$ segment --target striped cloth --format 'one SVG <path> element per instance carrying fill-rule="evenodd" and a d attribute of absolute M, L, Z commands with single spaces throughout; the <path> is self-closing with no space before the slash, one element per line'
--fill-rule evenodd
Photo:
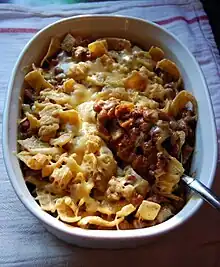
<path fill-rule="evenodd" d="M 163 266 L 192 267 L 196 266 L 205 267 L 220 267 L 220 260 L 218 253 L 220 249 L 220 217 L 215 210 L 205 204 L 195 216 L 182 226 L 160 238 L 155 242 L 134 250 L 107 251 L 83 249 L 68 245 L 54 237 L 45 230 L 39 221 L 30 214 L 20 202 L 12 189 L 3 164 L 2 154 L 0 151 L 0 169 L 1 173 L 0 184 L 0 266 L 44 266 L 72 266 L 76 267 L 93 266 Z M 220 85 L 219 72 L 220 60 L 208 20 L 200 2 L 196 0 L 150 0 L 148 1 L 127 1 L 88 3 L 71 5 L 38 7 L 34 8 L 7 4 L 0 5 L 0 104 L 1 124 L 5 93 L 7 89 L 7 85 L 12 69 L 19 54 L 26 43 L 39 29 L 61 18 L 81 14 L 117 14 L 128 15 L 151 20 L 173 32 L 193 53 L 200 65 L 205 76 L 212 99 L 215 113 L 218 131 L 218 138 L 220 138 Z M 220 186 L 217 186 L 217 178 L 213 189 L 220 194 Z M 216 173 L 220 172 L 219 167 Z"/>

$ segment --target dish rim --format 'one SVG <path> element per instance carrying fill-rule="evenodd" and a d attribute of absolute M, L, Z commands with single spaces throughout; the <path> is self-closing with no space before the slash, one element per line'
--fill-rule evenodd
<path fill-rule="evenodd" d="M 207 178 L 206 186 L 211 187 L 213 182 L 217 164 L 217 142 L 216 125 L 213 108 L 209 91 L 205 79 L 197 61 L 186 46 L 173 34 L 155 23 L 148 20 L 138 18 L 130 16 L 116 15 L 98 15 L 81 15 L 64 18 L 50 24 L 42 29 L 33 36 L 24 47 L 19 56 L 14 66 L 8 85 L 8 90 L 6 96 L 3 118 L 3 129 L 2 134 L 3 156 L 8 176 L 13 187 L 18 197 L 23 204 L 34 216 L 40 220 L 50 228 L 53 228 L 59 231 L 72 236 L 72 237 L 77 236 L 85 239 L 86 238 L 97 240 L 110 239 L 129 239 L 129 240 L 133 239 L 146 238 L 160 235 L 173 229 L 180 225 L 188 219 L 198 210 L 202 203 L 202 200 L 192 196 L 188 202 L 180 212 L 163 223 L 148 228 L 124 230 L 120 231 L 114 230 L 89 230 L 71 226 L 58 220 L 41 209 L 36 209 L 28 200 L 23 197 L 23 194 L 12 168 L 12 163 L 10 159 L 8 142 L 9 108 L 11 101 L 11 96 L 13 92 L 13 86 L 19 65 L 24 55 L 32 44 L 32 42 L 40 36 L 42 32 L 44 32 L 53 27 L 63 22 L 77 19 L 96 18 L 106 18 L 130 20 L 134 20 L 149 24 L 163 31 L 170 36 L 187 52 L 198 71 L 201 81 L 204 85 L 206 97 L 206 102 L 210 111 L 213 141 L 215 141 L 216 145 L 214 145 L 213 160 L 209 181 Z M 195 203 L 186 214 L 184 208 L 190 203 Z"/>

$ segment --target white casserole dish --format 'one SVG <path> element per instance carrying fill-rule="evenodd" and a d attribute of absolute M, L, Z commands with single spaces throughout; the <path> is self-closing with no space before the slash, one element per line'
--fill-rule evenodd
<path fill-rule="evenodd" d="M 78 16 L 61 20 L 46 27 L 36 34 L 25 47 L 21 53 L 13 70 L 9 84 L 4 113 L 3 128 L 3 150 L 5 163 L 10 180 L 19 198 L 31 213 L 35 215 L 45 226 L 51 233 L 64 240 L 73 244 L 89 247 L 112 248 L 133 247 L 148 241 L 155 237 L 165 233 L 186 221 L 191 215 L 195 213 L 202 204 L 202 200 L 194 195 L 189 194 L 189 200 L 183 209 L 176 215 L 167 221 L 155 226 L 148 228 L 133 230 L 86 230 L 72 227 L 59 221 L 47 213 L 42 211 L 29 192 L 26 186 L 20 169 L 18 160 L 15 154 L 17 147 L 16 141 L 17 137 L 17 120 L 19 116 L 19 98 L 25 74 L 23 70 L 24 67 L 34 62 L 39 62 L 45 54 L 47 48 L 51 37 L 57 35 L 63 35 L 70 31 L 76 35 L 85 34 L 89 35 L 123 37 L 135 42 L 146 48 L 151 45 L 157 45 L 165 51 L 166 56 L 175 62 L 180 69 L 185 85 L 186 90 L 190 90 L 197 99 L 199 108 L 199 117 L 196 136 L 196 153 L 195 151 L 191 171 L 196 171 L 196 177 L 202 181 L 206 186 L 211 187 L 214 178 L 217 160 L 217 142 L 215 122 L 209 94 L 205 81 L 199 66 L 194 58 L 189 51 L 176 37 L 157 25 L 151 22 L 129 17 L 115 16 Z"/>

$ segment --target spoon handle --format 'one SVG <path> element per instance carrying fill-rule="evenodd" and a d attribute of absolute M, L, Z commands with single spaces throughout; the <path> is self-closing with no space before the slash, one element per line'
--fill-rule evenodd
<path fill-rule="evenodd" d="M 185 175 L 182 178 L 186 183 L 189 187 L 191 189 L 199 195 L 207 202 L 215 208 L 220 211 L 220 198 L 216 196 L 213 192 L 202 183 L 198 180 Z"/>

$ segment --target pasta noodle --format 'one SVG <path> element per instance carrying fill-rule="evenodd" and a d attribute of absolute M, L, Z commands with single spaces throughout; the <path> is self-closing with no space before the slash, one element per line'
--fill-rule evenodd
<path fill-rule="evenodd" d="M 21 163 L 21 168 L 27 185 L 34 185 L 29 189 L 42 209 L 63 222 L 76 227 L 91 229 L 130 229 L 153 226 L 166 220 L 180 211 L 186 200 L 186 192 L 180 179 L 184 172 L 188 172 L 195 143 L 195 133 L 198 109 L 196 100 L 192 94 L 185 90 L 179 69 L 174 62 L 168 59 L 161 48 L 153 46 L 147 52 L 125 39 L 109 37 L 96 40 L 72 36 L 70 32 L 62 39 L 53 36 L 46 54 L 41 61 L 39 69 L 33 64 L 31 72 L 26 73 L 18 139 L 18 151 L 17 156 Z"/>

